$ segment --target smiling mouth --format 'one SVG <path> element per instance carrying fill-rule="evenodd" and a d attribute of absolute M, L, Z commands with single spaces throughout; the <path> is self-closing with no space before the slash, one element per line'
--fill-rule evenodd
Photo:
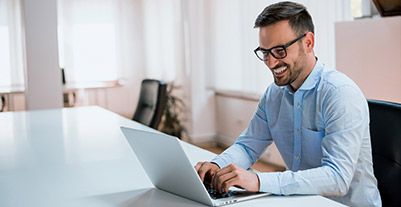
<path fill-rule="evenodd" d="M 283 66 L 279 67 L 275 69 L 273 69 L 273 74 L 276 76 L 281 76 L 286 70 L 287 72 L 287 66 Z"/>

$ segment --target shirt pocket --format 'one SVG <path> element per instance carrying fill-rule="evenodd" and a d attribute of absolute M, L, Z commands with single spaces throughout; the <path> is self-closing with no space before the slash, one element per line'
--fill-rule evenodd
<path fill-rule="evenodd" d="M 321 147 L 322 140 L 325 134 L 324 130 L 318 131 L 311 130 L 306 128 L 302 128 L 302 136 L 303 142 L 302 140 L 303 150 L 303 154 L 305 158 L 305 161 L 312 167 L 320 166 L 321 162 L 322 154 L 322 145 Z"/>

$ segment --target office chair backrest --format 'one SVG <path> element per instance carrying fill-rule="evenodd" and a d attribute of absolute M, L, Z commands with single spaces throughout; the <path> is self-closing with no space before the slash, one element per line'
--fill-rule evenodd
<path fill-rule="evenodd" d="M 372 153 L 374 172 L 378 182 L 378 186 L 381 196 L 383 206 L 401 206 L 401 137 L 401 104 L 374 100 L 368 100 L 370 115 L 370 129 L 372 149 Z"/>
<path fill-rule="evenodd" d="M 142 81 L 141 86 L 140 95 L 137 107 L 134 115 L 133 120 L 155 129 L 157 128 L 161 120 L 162 115 L 163 115 L 166 104 L 167 98 L 167 84 L 161 81 L 152 79 L 146 79 Z"/>
<path fill-rule="evenodd" d="M 3 112 L 5 109 L 6 105 L 6 101 L 4 96 L 2 95 L 0 95 L 0 105 L 1 103 L 0 108 L 0 112 Z"/>

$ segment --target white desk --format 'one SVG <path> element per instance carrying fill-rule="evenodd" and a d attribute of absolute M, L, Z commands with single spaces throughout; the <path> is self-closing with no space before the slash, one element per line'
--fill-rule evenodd
<path fill-rule="evenodd" d="M 203 206 L 202 204 L 176 196 L 154 188 L 139 163 L 119 128 L 121 125 L 136 128 L 150 130 L 139 124 L 99 107 L 83 107 L 77 108 L 46 110 L 23 112 L 10 112 L 0 113 L 0 206 L 4 207 L 13 206 L 163 206 Z M 272 196 L 236 204 L 232 206 L 296 206 L 341 206 L 340 204 L 320 196 Z M 208 160 L 215 155 L 189 144 L 185 144 L 185 149 L 194 164 L 200 160 Z"/>

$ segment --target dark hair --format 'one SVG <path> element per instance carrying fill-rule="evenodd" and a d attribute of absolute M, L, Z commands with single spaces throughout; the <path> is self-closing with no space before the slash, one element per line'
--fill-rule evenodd
<path fill-rule="evenodd" d="M 314 27 L 312 19 L 305 6 L 301 4 L 287 1 L 281 2 L 273 4 L 267 7 L 260 13 L 255 21 L 254 28 L 257 28 L 266 26 L 271 25 L 280 21 L 284 20 L 288 20 L 291 27 L 297 35 L 301 35 L 306 32 L 310 32 L 314 33 Z"/>

